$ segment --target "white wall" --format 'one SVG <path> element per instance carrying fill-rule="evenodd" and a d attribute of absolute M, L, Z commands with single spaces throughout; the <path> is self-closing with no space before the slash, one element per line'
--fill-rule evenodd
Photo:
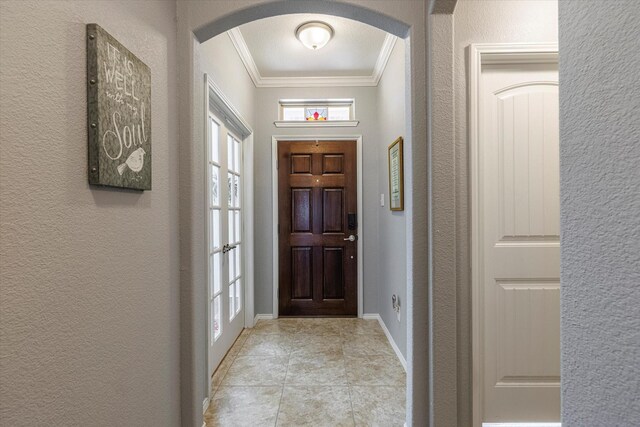
<path fill-rule="evenodd" d="M 406 317 L 405 309 L 407 282 L 406 268 L 407 264 L 406 241 L 406 218 L 409 212 L 405 211 L 390 211 L 388 155 L 388 146 L 400 136 L 405 139 L 404 162 L 411 164 L 411 150 L 406 146 L 412 142 L 407 139 L 405 107 L 405 48 L 403 40 L 397 40 L 377 90 L 377 120 L 379 132 L 375 141 L 378 158 L 377 178 L 378 192 L 376 201 L 379 202 L 379 195 L 384 194 L 385 206 L 376 205 L 378 216 L 378 227 L 379 251 L 377 264 L 378 270 L 378 311 L 402 354 L 406 356 Z M 391 299 L 393 294 L 399 295 L 401 303 L 401 314 L 399 322 L 392 306 Z"/>
<path fill-rule="evenodd" d="M 0 1 L 0 266 L 2 274 L 2 295 L 0 299 L 0 423 L 9 426 L 177 426 L 180 422 L 179 355 L 178 172 L 178 147 L 175 2 L 111 1 Z M 121 191 L 89 187 L 87 177 L 86 79 L 86 23 L 98 23 L 133 52 L 152 69 L 153 190 L 143 192 Z"/>
<path fill-rule="evenodd" d="M 559 15 L 560 38 L 561 265 L 562 391 L 562 420 L 564 426 L 640 425 L 640 113 L 640 84 L 638 78 L 640 67 L 640 5 L 637 1 L 591 2 L 587 8 L 581 0 L 560 1 Z"/>
<path fill-rule="evenodd" d="M 396 292 L 404 303 L 406 296 L 406 212 L 393 212 L 389 211 L 387 146 L 399 136 L 406 136 L 406 117 L 404 113 L 405 93 L 405 58 L 404 41 L 399 39 L 378 87 L 300 88 L 258 88 L 255 115 L 255 154 L 254 201 L 257 214 L 255 218 L 256 249 L 255 292 L 256 313 L 272 313 L 273 302 L 272 263 L 272 182 L 271 147 L 273 135 L 363 135 L 363 210 L 359 218 L 365 230 L 362 237 L 364 249 L 364 313 L 380 313 L 402 353 L 406 355 L 406 317 L 403 312 L 399 323 L 391 307 L 391 295 Z M 278 99 L 322 99 L 326 98 L 352 98 L 356 100 L 356 119 L 360 121 L 358 127 L 336 128 L 276 128 L 273 122 L 278 119 Z M 379 207 L 380 193 L 385 193 L 385 207 Z M 405 161 L 411 163 L 411 153 L 409 149 L 405 153 Z"/>
<path fill-rule="evenodd" d="M 378 268 L 378 240 L 377 195 L 378 154 L 375 148 L 378 140 L 376 87 L 340 87 L 338 88 L 257 88 L 258 95 L 256 105 L 256 124 L 254 144 L 255 153 L 254 162 L 255 175 L 254 179 L 255 193 L 254 203 L 256 207 L 255 226 L 256 246 L 255 295 L 256 313 L 273 313 L 272 257 L 272 177 L 271 152 L 273 135 L 363 135 L 363 204 L 364 210 L 359 217 L 364 229 L 363 243 L 364 247 L 364 313 L 377 312 Z M 360 122 L 357 127 L 339 128 L 276 128 L 273 122 L 278 119 L 278 99 L 329 99 L 331 98 L 354 98 L 356 102 L 356 117 Z"/>
<path fill-rule="evenodd" d="M 318 135 L 322 136 L 339 135 L 363 135 L 363 201 L 364 209 L 359 218 L 364 228 L 364 312 L 369 313 L 378 313 L 378 221 L 376 205 L 378 198 L 378 152 L 375 148 L 379 139 L 377 100 L 377 91 L 375 87 L 306 88 L 255 88 L 228 35 L 224 33 L 200 45 L 201 71 L 208 73 L 242 115 L 254 129 L 254 201 L 255 217 L 254 221 L 255 239 L 255 314 L 272 314 L 273 310 L 272 205 L 272 135 Z M 356 98 L 356 111 L 360 126 L 353 128 L 276 128 L 274 123 L 279 117 L 279 99 L 321 99 L 326 98 Z"/>
<path fill-rule="evenodd" d="M 203 71 L 208 73 L 245 117 L 255 117 L 248 122 L 254 127 L 254 203 L 256 213 L 254 222 L 255 238 L 255 312 L 261 314 L 273 313 L 272 202 L 272 135 L 319 136 L 344 135 L 363 135 L 363 210 L 359 218 L 364 230 L 362 237 L 364 249 L 364 313 L 380 313 L 403 354 L 406 350 L 406 315 L 398 321 L 391 307 L 391 294 L 398 294 L 404 303 L 406 296 L 406 212 L 393 212 L 389 211 L 387 146 L 399 136 L 406 136 L 404 106 L 405 72 L 404 40 L 397 41 L 379 87 L 297 88 L 255 88 L 229 38 L 225 33 L 202 44 L 200 48 Z M 360 122 L 357 127 L 335 128 L 278 128 L 273 124 L 279 117 L 279 99 L 321 99 L 326 98 L 355 98 L 356 119 Z M 385 193 L 386 204 L 384 208 L 379 206 L 379 195 Z M 411 158 L 408 150 L 405 161 L 410 162 Z"/>
<path fill-rule="evenodd" d="M 255 272 L 254 301 L 256 314 L 273 314 L 272 195 L 272 135 L 316 136 L 351 135 L 363 137 L 363 210 L 358 216 L 363 227 L 364 271 L 364 313 L 380 313 L 384 321 L 402 352 L 406 355 L 406 316 L 402 315 L 399 323 L 391 305 L 391 294 L 399 295 L 403 305 L 406 298 L 406 211 L 393 213 L 389 210 L 387 146 L 399 136 L 406 137 L 405 94 L 405 52 L 403 39 L 397 41 L 378 87 L 258 88 L 254 86 L 239 56 L 227 34 L 223 33 L 200 45 L 201 70 L 210 76 L 254 129 L 254 185 Z M 360 122 L 357 127 L 301 128 L 278 128 L 273 124 L 279 117 L 279 99 L 327 99 L 332 98 L 355 98 L 356 119 Z M 385 193 L 385 207 L 379 207 L 379 197 Z M 411 163 L 410 150 L 405 150 L 405 162 Z"/>
<path fill-rule="evenodd" d="M 201 72 L 207 73 L 250 126 L 254 126 L 254 116 L 256 109 L 257 91 L 229 36 L 224 33 L 200 45 Z M 202 81 L 204 91 L 204 76 Z"/>

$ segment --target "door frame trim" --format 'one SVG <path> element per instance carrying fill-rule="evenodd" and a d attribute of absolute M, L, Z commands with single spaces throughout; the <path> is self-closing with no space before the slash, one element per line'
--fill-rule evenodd
<path fill-rule="evenodd" d="M 468 46 L 468 71 L 468 106 L 469 128 L 468 140 L 470 156 L 470 181 L 471 221 L 470 233 L 471 261 L 471 317 L 472 339 L 472 419 L 474 427 L 482 427 L 482 394 L 484 383 L 482 369 L 483 365 L 482 348 L 483 332 L 481 326 L 484 314 L 483 307 L 483 295 L 480 288 L 482 276 L 482 267 L 479 260 L 482 244 L 480 229 L 479 181 L 480 161 L 478 146 L 480 138 L 480 80 L 483 65 L 491 64 L 546 63 L 558 63 L 558 43 L 502 43 L 498 44 L 475 43 Z"/>
<path fill-rule="evenodd" d="M 357 149 L 357 194 L 358 224 L 357 233 L 358 237 L 357 244 L 358 255 L 357 260 L 357 292 L 358 318 L 362 318 L 363 314 L 363 290 L 364 286 L 363 277 L 363 232 L 364 228 L 362 219 L 363 215 L 363 198 L 362 189 L 363 185 L 362 164 L 362 144 L 363 140 L 362 135 L 338 135 L 334 136 L 320 135 L 305 135 L 301 136 L 289 135 L 272 135 L 272 196 L 273 206 L 272 225 L 273 281 L 273 318 L 276 319 L 279 315 L 278 311 L 279 267 L 279 256 L 278 221 L 279 217 L 278 212 L 278 171 L 277 167 L 278 149 L 278 141 L 356 141 Z"/>

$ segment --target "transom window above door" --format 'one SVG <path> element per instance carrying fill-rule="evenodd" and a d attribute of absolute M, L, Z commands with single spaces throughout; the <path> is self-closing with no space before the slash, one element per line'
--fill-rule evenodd
<path fill-rule="evenodd" d="M 273 123 L 278 127 L 306 127 L 339 126 L 350 127 L 357 126 L 358 122 L 355 119 L 354 99 L 300 99 L 296 100 L 279 100 L 279 120 Z"/>

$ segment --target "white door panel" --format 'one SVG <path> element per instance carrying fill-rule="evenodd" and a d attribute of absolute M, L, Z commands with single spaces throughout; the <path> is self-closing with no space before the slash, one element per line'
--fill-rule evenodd
<path fill-rule="evenodd" d="M 207 237 L 209 262 L 208 273 L 208 300 L 209 344 L 208 361 L 209 379 L 237 338 L 244 327 L 243 299 L 244 291 L 243 285 L 241 200 L 242 177 L 241 170 L 242 163 L 241 140 L 233 135 L 221 121 L 211 113 L 208 120 L 207 137 L 207 202 L 208 210 L 207 223 L 208 233 Z"/>
<path fill-rule="evenodd" d="M 531 422 L 560 421 L 560 364 L 559 211 L 558 92 L 556 64 L 519 64 L 515 65 L 498 65 L 484 66 L 480 78 L 479 188 L 480 218 L 479 224 L 481 283 L 483 302 L 483 421 L 488 422 Z"/>

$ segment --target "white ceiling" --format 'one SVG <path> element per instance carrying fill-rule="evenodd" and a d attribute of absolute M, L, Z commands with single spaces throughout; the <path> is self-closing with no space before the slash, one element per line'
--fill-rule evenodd
<path fill-rule="evenodd" d="M 256 86 L 281 86 L 377 85 L 383 71 L 396 39 L 388 33 L 363 23 L 335 16 L 311 14 L 292 14 L 258 20 L 241 26 L 229 32 L 231 38 Z M 295 29 L 303 23 L 314 20 L 326 22 L 334 28 L 334 36 L 326 46 L 316 51 L 304 47 L 295 36 Z"/>

